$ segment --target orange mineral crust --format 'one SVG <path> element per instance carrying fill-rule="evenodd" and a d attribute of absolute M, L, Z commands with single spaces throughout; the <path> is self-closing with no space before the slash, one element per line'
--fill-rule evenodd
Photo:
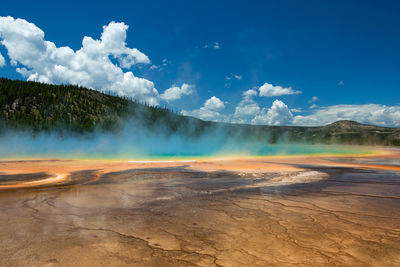
<path fill-rule="evenodd" d="M 0 165 L 0 266 L 7 266 L 381 266 L 400 266 L 400 157 L 397 150 L 367 155 L 343 155 L 211 158 L 176 160 L 118 160 L 2 160 Z"/>

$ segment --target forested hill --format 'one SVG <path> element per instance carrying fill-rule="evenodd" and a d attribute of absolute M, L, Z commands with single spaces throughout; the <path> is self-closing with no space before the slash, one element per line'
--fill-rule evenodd
<path fill-rule="evenodd" d="M 123 127 L 127 120 L 130 121 L 140 120 L 144 125 L 149 126 L 162 118 L 176 118 L 180 117 L 163 108 L 148 106 L 128 99 L 110 95 L 93 90 L 71 85 L 53 85 L 35 82 L 29 82 L 0 78 L 0 104 L 2 128 L 28 130 L 33 132 L 44 131 L 70 131 L 78 133 L 87 133 L 95 130 L 106 131 L 118 131 Z"/>
<path fill-rule="evenodd" d="M 52 85 L 35 82 L 29 82 L 0 78 L 0 135 L 11 130 L 21 130 L 28 131 L 33 134 L 41 132 L 57 132 L 61 135 L 66 134 L 87 134 L 100 131 L 117 133 L 127 126 L 132 130 L 141 129 L 162 131 L 164 135 L 178 134 L 191 138 L 197 138 L 217 131 L 232 139 L 274 143 L 278 142 L 336 144 L 400 145 L 400 129 L 366 125 L 351 121 L 341 121 L 320 127 L 271 126 L 219 123 L 203 121 L 195 118 L 178 115 L 165 108 L 155 107 L 139 103 L 130 99 L 118 97 L 77 86 L 69 85 Z"/>

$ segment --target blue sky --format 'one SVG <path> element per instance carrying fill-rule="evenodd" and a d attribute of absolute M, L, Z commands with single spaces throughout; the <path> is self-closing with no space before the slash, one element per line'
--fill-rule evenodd
<path fill-rule="evenodd" d="M 134 92 L 132 96 L 146 101 L 150 94 L 155 103 L 168 106 L 185 114 L 213 120 L 262 124 L 309 125 L 325 124 L 340 119 L 353 119 L 361 122 L 400 127 L 400 33 L 400 3 L 396 1 L 111 1 L 99 1 L 91 3 L 80 1 L 70 1 L 58 4 L 48 1 L 14 1 L 2 0 L 0 16 L 10 16 L 14 19 L 19 18 L 31 23 L 44 32 L 44 40 L 52 42 L 58 47 L 69 46 L 74 52 L 81 48 L 84 35 L 96 40 L 100 39 L 104 27 L 112 21 L 121 22 L 130 27 L 126 31 L 126 48 L 136 48 L 149 58 L 121 69 L 153 83 L 158 95 L 154 96 L 153 88 L 149 84 L 145 85 L 149 92 L 143 95 Z M 0 45 L 0 53 L 5 59 L 5 65 L 0 70 L 0 76 L 21 79 L 44 77 L 45 70 L 28 63 L 14 54 L 17 65 L 12 65 L 8 45 Z M 265 83 L 298 93 L 263 96 L 260 89 Z M 15 40 L 7 23 L 13 23 L 17 32 L 21 26 L 9 21 L 3 21 L 3 35 L 0 28 L 0 41 Z M 37 76 L 22 75 L 16 72 L 17 67 L 44 74 Z M 175 86 L 169 93 L 180 93 L 179 98 L 169 99 L 162 93 Z M 65 80 L 49 75 L 47 82 L 62 83 L 76 80 Z M 99 80 L 93 84 L 82 82 L 86 86 L 102 90 Z M 109 56 L 115 65 L 121 64 L 116 57 Z M 249 97 L 242 95 L 249 90 L 253 90 Z M 18 38 L 26 38 L 19 33 Z M 141 90 L 137 86 L 131 90 Z"/>

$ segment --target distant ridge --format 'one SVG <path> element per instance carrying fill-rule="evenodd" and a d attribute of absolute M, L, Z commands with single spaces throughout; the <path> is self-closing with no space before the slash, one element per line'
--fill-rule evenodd
<path fill-rule="evenodd" d="M 342 130 L 361 129 L 386 129 L 390 129 L 390 127 L 385 127 L 370 125 L 360 123 L 355 121 L 349 120 L 341 120 L 326 125 L 325 127 L 333 129 Z"/>
<path fill-rule="evenodd" d="M 209 122 L 191 117 L 179 115 L 166 108 L 155 107 L 140 103 L 131 99 L 114 96 L 78 86 L 66 85 L 53 85 L 35 82 L 29 82 L 0 78 L 0 135 L 10 131 L 19 130 L 28 131 L 34 134 L 41 132 L 56 132 L 61 135 L 69 134 L 85 135 L 97 132 L 108 132 L 117 133 L 127 126 L 134 129 L 143 129 L 153 131 L 162 129 L 164 135 L 179 134 L 188 138 L 197 138 L 215 131 L 225 134 L 227 138 L 250 142 L 260 142 L 275 143 L 279 142 L 321 144 L 383 145 L 400 145 L 400 129 L 367 125 L 349 120 L 343 120 L 317 127 L 252 125 Z"/>

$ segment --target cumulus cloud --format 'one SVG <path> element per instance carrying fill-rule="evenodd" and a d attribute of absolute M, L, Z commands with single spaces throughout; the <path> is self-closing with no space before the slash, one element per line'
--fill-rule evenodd
<path fill-rule="evenodd" d="M 309 107 L 310 109 L 314 109 L 320 106 L 316 105 L 318 104 L 314 104 Z"/>
<path fill-rule="evenodd" d="M 354 105 L 337 105 L 325 107 L 315 107 L 311 110 L 309 115 L 299 115 L 293 116 L 293 112 L 303 112 L 302 109 L 290 108 L 285 103 L 278 99 L 273 102 L 270 108 L 260 108 L 260 106 L 254 99 L 258 94 L 256 90 L 251 89 L 244 92 L 240 101 L 236 107 L 234 114 L 224 114 L 219 110 L 211 108 L 219 106 L 211 103 L 219 101 L 207 100 L 203 107 L 198 110 L 188 111 L 183 111 L 182 114 L 197 117 L 206 120 L 219 121 L 237 123 L 248 123 L 262 125 L 287 125 L 310 126 L 321 126 L 341 120 L 353 120 L 362 123 L 390 127 L 400 127 L 400 106 L 389 106 L 376 104 Z M 225 106 L 220 105 L 221 109 Z"/>
<path fill-rule="evenodd" d="M 266 82 L 266 83 L 259 88 L 259 94 L 260 96 L 271 97 L 286 95 L 302 94 L 301 93 L 303 92 L 296 90 L 294 90 L 290 87 L 286 88 L 279 86 L 275 86 Z"/>
<path fill-rule="evenodd" d="M 4 66 L 5 66 L 5 60 L 1 53 L 0 54 L 0 68 Z"/>
<path fill-rule="evenodd" d="M 307 126 L 316 126 L 325 125 L 340 120 L 353 120 L 362 123 L 392 127 L 400 127 L 400 106 L 390 106 L 375 104 L 366 104 L 364 105 L 337 105 L 325 107 L 321 107 L 311 114 L 307 116 L 303 116 L 299 115 L 294 117 L 293 124 Z"/>
<path fill-rule="evenodd" d="M 165 100 L 166 101 L 171 101 L 180 99 L 181 97 L 186 95 L 190 95 L 194 93 L 194 87 L 195 86 L 184 83 L 180 86 L 182 87 L 174 86 L 173 86 L 165 91 L 164 93 L 160 95 L 161 99 Z"/>
<path fill-rule="evenodd" d="M 123 23 L 111 22 L 104 27 L 100 39 L 84 36 L 82 43 L 82 47 L 76 51 L 67 46 L 58 48 L 54 43 L 44 39 L 45 33 L 34 24 L 22 19 L 15 19 L 11 17 L 0 17 L 0 42 L 7 50 L 11 65 L 19 67 L 15 70 L 28 79 L 41 82 L 75 84 L 103 91 L 109 91 L 122 96 L 128 96 L 152 104 L 159 104 L 159 95 L 152 81 L 135 76 L 131 71 L 123 71 L 137 64 L 150 64 L 150 59 L 136 48 L 127 48 L 126 43 L 126 33 L 129 26 Z M 119 64 L 114 64 L 112 59 L 116 60 Z"/>
<path fill-rule="evenodd" d="M 289 125 L 291 124 L 293 120 L 293 116 L 287 105 L 283 102 L 279 100 L 275 100 L 272 104 L 271 108 L 267 110 L 263 110 L 259 115 L 255 116 L 251 123 L 254 124 L 278 125 Z"/>
<path fill-rule="evenodd" d="M 210 110 L 218 111 L 224 108 L 225 108 L 224 102 L 223 102 L 218 98 L 214 96 L 209 99 L 205 101 L 204 106 L 205 109 Z"/>
<path fill-rule="evenodd" d="M 257 96 L 257 91 L 253 89 L 252 89 L 245 91 L 243 94 L 242 99 L 237 106 L 233 115 L 232 122 L 239 123 L 248 123 L 255 116 L 260 113 L 260 108 L 258 104 L 254 101 L 253 97 Z"/>
<path fill-rule="evenodd" d="M 214 96 L 205 101 L 203 106 L 199 109 L 197 110 L 193 110 L 189 111 L 183 110 L 181 111 L 181 115 L 192 116 L 199 118 L 203 120 L 212 121 L 217 121 L 228 122 L 229 120 L 229 116 L 220 113 L 219 111 L 225 108 L 225 105 L 223 101 L 218 98 Z"/>

